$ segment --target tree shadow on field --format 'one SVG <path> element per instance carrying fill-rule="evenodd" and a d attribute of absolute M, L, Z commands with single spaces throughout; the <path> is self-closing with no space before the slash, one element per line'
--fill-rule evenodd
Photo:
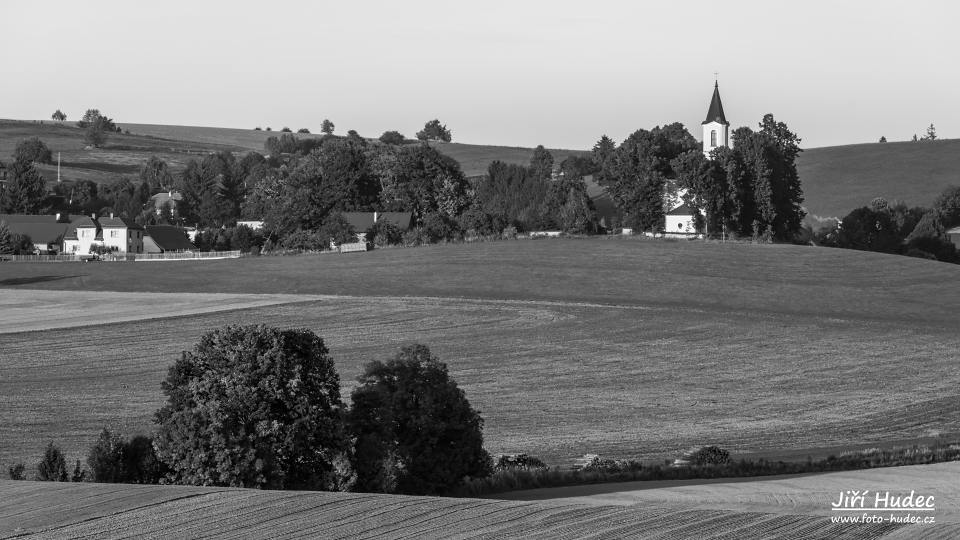
<path fill-rule="evenodd" d="M 11 278 L 0 280 L 0 287 L 9 286 L 27 285 L 30 284 L 68 279 L 82 276 L 76 275 L 66 275 L 52 276 L 49 275 L 45 276 L 34 276 L 18 278 Z"/>

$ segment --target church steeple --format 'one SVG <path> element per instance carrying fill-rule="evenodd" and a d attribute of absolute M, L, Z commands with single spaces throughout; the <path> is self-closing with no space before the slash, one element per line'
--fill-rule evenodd
<path fill-rule="evenodd" d="M 726 121 L 720 96 L 718 86 L 718 81 L 715 81 L 715 86 L 711 101 L 705 121 L 701 124 L 707 124 L 711 122 L 716 122 L 725 125 L 729 125 L 729 122 Z"/>
<path fill-rule="evenodd" d="M 730 147 L 729 134 L 729 122 L 726 120 L 719 92 L 718 83 L 716 80 L 712 97 L 706 118 L 702 123 L 703 135 L 702 144 L 703 152 L 706 157 L 710 156 L 711 151 L 718 147 Z"/>

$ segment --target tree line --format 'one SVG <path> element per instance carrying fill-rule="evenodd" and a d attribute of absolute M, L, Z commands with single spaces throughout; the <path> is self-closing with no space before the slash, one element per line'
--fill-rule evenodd
<path fill-rule="evenodd" d="M 711 236 L 719 234 L 765 240 L 791 241 L 800 229 L 802 192 L 795 165 L 800 139 L 783 124 L 767 114 L 756 131 L 745 127 L 733 131 L 734 148 L 718 148 L 706 159 L 693 135 L 680 123 L 636 131 L 618 146 L 604 135 L 589 155 L 569 157 L 557 165 L 549 151 L 538 145 L 526 166 L 494 161 L 482 177 L 467 179 L 457 162 L 427 143 L 450 139 L 449 129 L 437 120 L 429 121 L 418 135 L 423 144 L 410 143 L 398 132 L 387 132 L 378 140 L 368 140 L 351 131 L 347 136 L 298 137 L 290 131 L 266 139 L 263 153 L 249 152 L 241 156 L 225 151 L 190 160 L 178 174 L 156 156 L 147 160 L 136 177 L 124 177 L 114 183 L 62 182 L 49 195 L 32 163 L 49 158 L 49 151 L 40 140 L 23 142 L 22 157 L 15 160 L 6 189 L 0 195 L 0 211 L 22 213 L 65 212 L 102 215 L 108 212 L 146 224 L 170 223 L 214 230 L 233 226 L 241 219 L 265 221 L 262 244 L 276 249 L 323 249 L 333 239 L 348 239 L 360 232 L 375 236 L 377 231 L 354 231 L 342 217 L 343 212 L 399 211 L 413 213 L 413 231 L 379 230 L 382 242 L 415 244 L 484 236 L 497 237 L 535 230 L 557 230 L 579 234 L 604 232 L 584 179 L 590 174 L 607 190 L 615 204 L 618 216 L 606 228 L 629 227 L 639 231 L 662 232 L 669 205 L 685 202 L 694 209 L 697 228 Z M 148 204 L 153 193 L 176 190 L 183 198 L 170 207 L 157 209 Z"/>
<path fill-rule="evenodd" d="M 960 264 L 960 258 L 955 245 L 946 232 L 952 228 L 960 225 L 960 186 L 949 186 L 935 199 L 932 208 L 920 207 L 910 207 L 902 201 L 889 202 L 879 197 L 872 200 L 870 204 L 853 210 L 841 219 L 830 222 L 812 232 L 814 242 L 823 246 L 898 254 Z"/>

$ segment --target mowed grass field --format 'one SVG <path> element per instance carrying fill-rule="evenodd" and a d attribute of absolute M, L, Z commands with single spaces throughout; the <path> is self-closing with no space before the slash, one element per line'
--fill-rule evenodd
<path fill-rule="evenodd" d="M 164 402 L 159 387 L 168 367 L 206 331 L 230 323 L 262 323 L 285 327 L 306 326 L 325 338 L 345 386 L 345 397 L 367 361 L 389 358 L 402 344 L 425 342 L 440 356 L 485 419 L 485 445 L 493 452 L 528 452 L 563 466 L 587 451 L 610 457 L 669 458 L 697 445 L 718 444 L 739 454 L 775 455 L 824 447 L 851 447 L 960 433 L 960 404 L 956 399 L 960 345 L 955 314 L 960 302 L 960 267 L 917 259 L 821 248 L 595 238 L 505 242 L 380 250 L 371 253 L 156 264 L 7 264 L 0 267 L 0 288 L 87 291 L 94 297 L 101 291 L 254 293 L 335 296 L 300 303 L 86 327 L 0 334 L 0 464 L 35 460 L 48 440 L 57 440 L 72 459 L 80 457 L 103 426 L 129 433 L 150 430 L 152 413 Z"/>
<path fill-rule="evenodd" d="M 828 516 L 804 514 L 800 509 L 773 512 L 700 508 L 677 504 L 595 505 L 552 500 L 533 502 L 336 493 L 265 491 L 222 488 L 18 482 L 0 480 L 0 539 L 28 535 L 32 538 L 186 538 L 190 537 L 229 538 L 271 537 L 296 538 L 631 538 L 764 539 L 768 538 L 923 539 L 954 538 L 960 530 L 957 522 L 942 518 L 937 524 L 917 525 L 832 523 Z"/>

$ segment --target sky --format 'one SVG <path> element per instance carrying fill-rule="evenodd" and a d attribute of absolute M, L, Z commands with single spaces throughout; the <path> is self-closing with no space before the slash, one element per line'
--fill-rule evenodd
<path fill-rule="evenodd" d="M 960 138 L 960 33 L 953 28 L 960 17 L 960 3 L 952 1 L 643 1 L 362 1 L 70 1 L 0 0 L 0 118 L 47 119 L 59 107 L 72 122 L 94 107 L 118 122 L 248 128 L 263 127 L 319 130 L 324 118 L 334 121 L 338 134 L 352 129 L 369 138 L 394 129 L 409 137 L 435 117 L 451 130 L 454 142 L 589 150 L 604 133 L 619 142 L 636 130 L 681 121 L 698 140 L 717 75 L 726 116 L 733 126 L 756 126 L 766 112 L 788 125 L 806 148 L 912 138 L 933 123 L 940 138 Z"/>

